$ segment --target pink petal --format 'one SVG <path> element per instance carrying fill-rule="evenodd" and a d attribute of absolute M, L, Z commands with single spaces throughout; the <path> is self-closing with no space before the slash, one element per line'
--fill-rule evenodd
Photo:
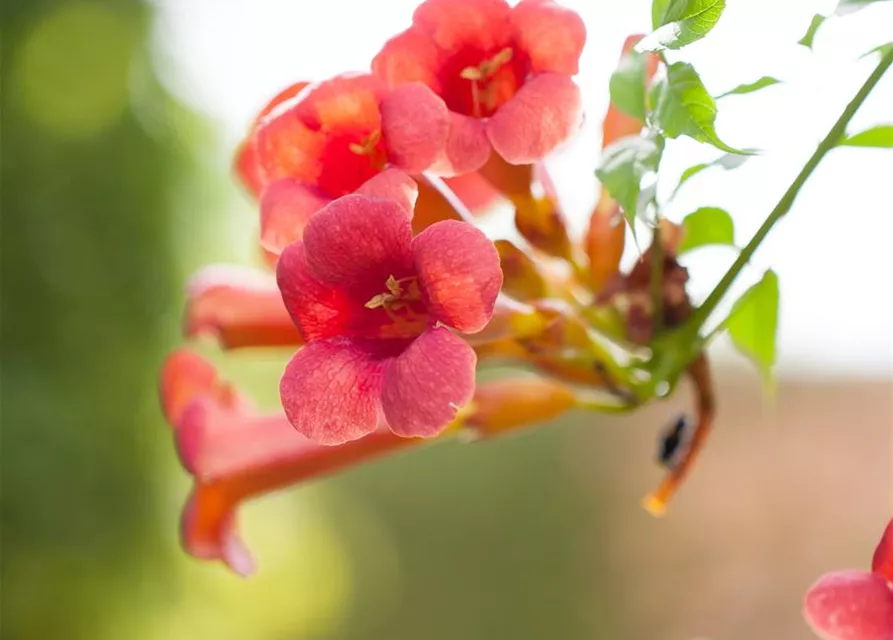
<path fill-rule="evenodd" d="M 303 123 L 314 129 L 326 131 L 354 130 L 359 131 L 372 131 L 380 128 L 379 104 L 385 89 L 383 81 L 372 74 L 342 74 L 306 88 L 299 96 L 295 109 Z"/>
<path fill-rule="evenodd" d="M 474 333 L 481 330 L 490 319 L 503 279 L 498 252 L 491 241 L 478 229 L 464 222 L 446 220 L 434 224 L 423 231 L 413 240 L 412 247 L 420 287 L 425 297 L 428 308 L 433 317 L 463 333 Z"/>
<path fill-rule="evenodd" d="M 355 193 L 364 196 L 391 200 L 399 204 L 407 215 L 408 219 L 412 220 L 415 205 L 419 192 L 417 183 L 410 177 L 398 169 L 389 168 L 369 179 L 358 188 Z"/>
<path fill-rule="evenodd" d="M 257 197 L 262 190 L 265 182 L 265 176 L 258 157 L 255 140 L 252 134 L 238 146 L 235 156 L 234 168 L 243 185 L 251 195 Z"/>
<path fill-rule="evenodd" d="M 410 248 L 412 233 L 411 226 L 403 208 L 397 202 L 368 198 L 361 195 L 348 195 L 332 202 L 312 219 L 304 231 L 304 243 L 307 262 L 312 273 L 321 281 L 328 284 L 345 286 L 355 293 L 365 303 L 371 296 L 384 291 L 384 284 L 392 274 L 397 280 L 410 274 L 412 259 Z"/>
<path fill-rule="evenodd" d="M 261 346 L 297 345 L 303 342 L 283 303 L 276 281 L 268 273 L 229 265 L 212 265 L 202 269 L 191 278 L 187 287 L 188 296 L 184 332 L 187 337 L 214 335 L 223 347 L 230 348 Z"/>
<path fill-rule="evenodd" d="M 454 418 L 457 410 L 470 402 L 474 392 L 476 356 L 472 348 L 460 338 L 443 327 L 429 329 L 411 343 L 406 350 L 385 366 L 381 400 L 385 416 L 392 431 L 398 435 L 408 437 L 433 437 L 445 429 Z"/>
<path fill-rule="evenodd" d="M 312 216 L 332 201 L 317 189 L 292 178 L 282 178 L 270 184 L 263 192 L 260 203 L 261 223 L 261 246 L 267 251 L 275 255 L 280 254 L 285 247 L 302 237 L 304 229 Z"/>
<path fill-rule="evenodd" d="M 181 518 L 181 538 L 184 549 L 194 557 L 207 560 L 221 560 L 238 575 L 246 577 L 255 571 L 254 561 L 238 534 L 236 524 L 235 505 L 222 497 L 220 487 L 197 486 L 185 505 Z"/>
<path fill-rule="evenodd" d="M 875 551 L 873 556 L 872 571 L 890 581 L 893 581 L 893 518 L 887 526 Z"/>
<path fill-rule="evenodd" d="M 578 63 L 586 38 L 585 25 L 578 14 L 549 0 L 523 0 L 512 10 L 511 21 L 515 29 L 516 41 L 522 50 L 529 56 L 532 73 L 553 72 L 569 75 L 578 74 Z"/>
<path fill-rule="evenodd" d="M 235 410 L 245 408 L 248 403 L 236 393 L 232 387 L 219 381 L 217 372 L 209 362 L 190 349 L 182 348 L 171 353 L 165 360 L 159 376 L 159 393 L 165 418 L 172 428 L 178 429 L 182 423 L 185 412 L 194 401 L 201 398 L 210 398 L 223 407 Z"/>
<path fill-rule="evenodd" d="M 256 118 L 255 123 L 260 124 L 266 119 L 276 112 L 283 110 L 291 105 L 303 90 L 312 83 L 306 81 L 302 81 L 293 84 L 284 89 L 274 96 L 260 112 Z"/>
<path fill-rule="evenodd" d="M 487 51 L 500 49 L 506 45 L 510 36 L 509 22 L 510 6 L 502 0 L 427 0 L 418 6 L 413 15 L 413 24 L 430 35 L 438 46 L 446 51 L 453 52 L 466 47 Z"/>
<path fill-rule="evenodd" d="M 390 162 L 407 173 L 422 173 L 444 152 L 450 129 L 447 107 L 441 98 L 432 92 L 430 88 L 419 82 L 396 87 L 383 98 L 381 105 L 382 130 Z"/>
<path fill-rule="evenodd" d="M 290 422 L 302 435 L 319 444 L 337 445 L 360 438 L 378 428 L 381 415 L 381 388 L 382 368 L 386 359 L 365 346 L 346 338 L 332 338 L 312 342 L 298 351 L 287 365 L 280 383 L 280 395 L 283 407 Z"/>
<path fill-rule="evenodd" d="M 823 640 L 891 640 L 893 636 L 893 586 L 878 575 L 857 571 L 841 571 L 824 575 L 807 592 L 804 605 L 804 616 L 811 627 Z"/>
<path fill-rule="evenodd" d="M 476 171 L 482 167 L 488 160 L 491 152 L 491 146 L 486 134 L 484 125 L 480 120 L 450 111 L 449 116 L 449 134 L 442 152 L 430 168 L 432 174 L 443 176 L 456 176 Z"/>
<path fill-rule="evenodd" d="M 286 248 L 280 257 L 277 267 L 277 283 L 287 310 L 295 324 L 306 341 L 315 340 L 344 334 L 347 330 L 357 306 L 342 290 L 320 282 L 308 267 L 303 243 L 297 242 Z"/>
<path fill-rule="evenodd" d="M 437 91 L 439 84 L 437 73 L 439 69 L 439 51 L 428 34 L 416 28 L 410 28 L 389 40 L 372 60 L 371 67 L 374 74 L 383 79 L 389 88 L 420 81 Z"/>
<path fill-rule="evenodd" d="M 528 164 L 541 160 L 575 133 L 581 123 L 582 109 L 579 89 L 568 76 L 554 73 L 544 73 L 527 82 L 510 101 L 503 105 L 490 119 L 487 126 L 487 134 L 496 152 L 511 164 Z"/>

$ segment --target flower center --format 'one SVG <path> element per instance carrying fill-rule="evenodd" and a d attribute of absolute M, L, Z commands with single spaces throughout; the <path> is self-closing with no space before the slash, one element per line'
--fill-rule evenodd
<path fill-rule="evenodd" d="M 381 309 L 392 322 L 392 330 L 385 333 L 393 333 L 394 337 L 401 336 L 417 335 L 423 331 L 428 319 L 421 302 L 423 298 L 415 275 L 397 279 L 394 275 L 390 275 L 385 283 L 386 291 L 373 296 L 364 304 L 367 309 Z"/>
<path fill-rule="evenodd" d="M 460 72 L 460 77 L 471 82 L 472 115 L 477 118 L 481 118 L 485 110 L 489 113 L 495 111 L 497 97 L 494 84 L 490 82 L 502 68 L 512 60 L 513 52 L 512 47 L 505 47 L 493 56 L 485 60 L 478 65 L 464 67 Z"/>

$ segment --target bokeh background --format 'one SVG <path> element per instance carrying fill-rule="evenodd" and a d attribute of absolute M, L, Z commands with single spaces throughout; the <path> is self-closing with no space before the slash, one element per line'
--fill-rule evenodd
<path fill-rule="evenodd" d="M 639 508 L 639 499 L 660 477 L 652 458 L 656 432 L 686 404 L 686 394 L 625 419 L 579 414 L 516 438 L 470 446 L 449 442 L 392 458 L 250 504 L 242 512 L 243 533 L 259 560 L 260 573 L 246 581 L 180 553 L 176 523 L 189 480 L 178 466 L 154 393 L 157 367 L 179 340 L 183 280 L 204 262 L 256 263 L 256 215 L 230 174 L 231 152 L 256 110 L 285 84 L 364 67 L 385 38 L 408 24 L 413 1 L 277 0 L 3 0 L 2 19 L 2 635 L 11 639 L 419 640 L 652 638 L 809 639 L 799 612 L 801 594 L 817 575 L 833 568 L 865 566 L 891 509 L 891 435 L 893 431 L 893 265 L 889 151 L 841 149 L 830 154 L 740 284 L 743 288 L 771 264 L 781 279 L 780 388 L 774 400 L 765 398 L 756 375 L 722 343 L 715 349 L 721 400 L 718 430 L 693 477 L 664 520 L 653 520 Z M 767 150 L 734 172 L 695 179 L 669 212 L 678 217 L 700 205 L 723 205 L 735 215 L 741 241 L 753 231 L 872 66 L 858 55 L 889 38 L 893 3 L 886 2 L 821 27 L 814 54 L 795 44 L 815 12 L 831 12 L 834 0 L 732 2 L 714 34 L 684 52 L 716 93 L 768 73 L 787 81 L 754 96 L 723 99 L 718 129 L 730 144 Z M 592 176 L 607 82 L 626 34 L 647 29 L 647 1 L 589 2 L 566 2 L 582 13 L 590 33 L 580 76 L 589 115 L 588 129 L 551 163 L 573 222 L 580 229 L 596 192 Z M 221 357 L 207 344 L 203 350 L 270 407 L 285 354 L 267 351 Z M 690 260 L 696 293 L 706 292 L 732 257 L 705 249 Z M 890 119 L 893 77 L 887 77 L 857 117 L 855 129 Z M 664 163 L 671 174 L 714 154 L 682 141 L 670 146 Z"/>

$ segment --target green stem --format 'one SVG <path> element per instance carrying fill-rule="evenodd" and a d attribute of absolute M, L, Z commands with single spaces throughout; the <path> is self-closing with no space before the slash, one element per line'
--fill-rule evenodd
<path fill-rule="evenodd" d="M 696 336 L 718 304 L 727 292 L 742 269 L 746 265 L 777 222 L 790 210 L 796 197 L 803 186 L 825 155 L 834 148 L 845 133 L 847 125 L 877 83 L 893 62 L 893 50 L 889 50 L 882 58 L 878 65 L 843 111 L 837 121 L 822 141 L 751 240 L 743 249 L 736 260 L 700 307 L 694 313 L 681 329 L 680 334 L 685 338 L 692 339 Z"/>

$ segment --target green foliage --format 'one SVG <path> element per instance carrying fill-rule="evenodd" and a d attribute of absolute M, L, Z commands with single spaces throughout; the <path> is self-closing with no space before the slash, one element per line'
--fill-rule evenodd
<path fill-rule="evenodd" d="M 739 85 L 728 91 L 716 96 L 717 99 L 731 95 L 739 95 L 751 93 L 773 85 L 781 83 L 783 81 L 771 76 L 764 76 L 753 82 Z"/>
<path fill-rule="evenodd" d="M 652 4 L 652 22 L 655 32 L 643 42 L 643 47 L 648 50 L 656 51 L 664 49 L 679 49 L 702 38 L 716 25 L 726 6 L 725 0 L 654 0 Z"/>
<path fill-rule="evenodd" d="M 820 14 L 815 14 L 812 19 L 810 24 L 805 34 L 797 43 L 800 44 L 812 50 L 815 35 L 819 28 L 823 23 L 825 21 L 826 17 Z"/>
<path fill-rule="evenodd" d="M 678 251 L 681 254 L 702 246 L 711 245 L 727 245 L 734 246 L 734 223 L 730 214 L 721 208 L 713 207 L 702 207 L 687 215 L 682 221 L 683 235 Z"/>
<path fill-rule="evenodd" d="M 771 270 L 767 270 L 761 280 L 746 291 L 736 303 L 722 326 L 728 331 L 733 343 L 739 351 L 750 359 L 758 368 L 768 388 L 773 389 L 775 383 L 773 369 L 776 357 L 776 343 L 778 319 L 779 292 L 777 275 Z"/>
<path fill-rule="evenodd" d="M 876 2 L 887 1 L 890 0 L 840 0 L 835 10 L 835 15 L 847 15 L 858 11 Z"/>
<path fill-rule="evenodd" d="M 893 148 L 893 124 L 886 124 L 872 127 L 861 132 L 846 136 L 837 144 L 841 146 L 867 147 L 884 148 Z"/>
<path fill-rule="evenodd" d="M 611 103 L 624 113 L 644 121 L 646 116 L 645 92 L 646 68 L 647 58 L 645 54 L 633 50 L 623 56 L 617 68 L 611 77 L 609 85 Z"/>
<path fill-rule="evenodd" d="M 864 54 L 860 56 L 860 59 L 876 54 L 882 57 L 892 49 L 893 49 L 893 42 L 889 42 L 884 44 L 877 46 L 868 51 Z"/>
<path fill-rule="evenodd" d="M 726 152 L 738 154 L 747 154 L 748 152 L 733 148 L 719 139 L 715 129 L 715 122 L 717 111 L 714 101 L 704 86 L 698 74 L 689 63 L 678 62 L 668 66 L 666 76 L 657 82 L 652 90 L 653 111 L 651 115 L 651 124 L 669 138 L 676 138 L 684 134 L 696 140 L 710 144 Z"/>
<path fill-rule="evenodd" d="M 657 169 L 664 147 L 664 139 L 660 136 L 651 137 L 625 136 L 605 149 L 601 162 L 595 173 L 604 187 L 620 205 L 628 222 L 633 226 L 641 193 L 641 182 L 643 177 Z"/>
<path fill-rule="evenodd" d="M 710 162 L 706 163 L 701 163 L 688 167 L 682 174 L 677 185 L 674 190 L 670 199 L 673 199 L 681 188 L 688 180 L 704 170 L 713 167 L 720 167 L 729 170 L 737 168 L 747 161 L 750 155 L 743 155 L 727 153 Z M 746 150 L 750 153 L 756 153 L 752 150 Z"/>

